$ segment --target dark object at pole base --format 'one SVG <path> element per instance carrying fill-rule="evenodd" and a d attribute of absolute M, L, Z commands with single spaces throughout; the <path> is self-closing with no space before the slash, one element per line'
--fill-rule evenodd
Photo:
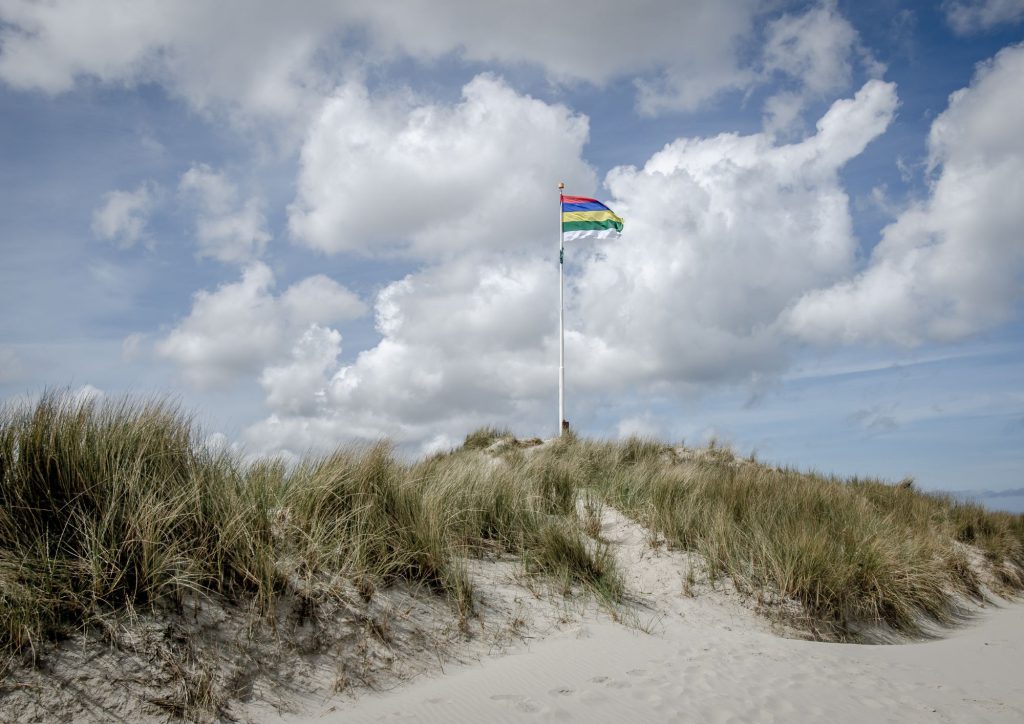
<path fill-rule="evenodd" d="M 564 432 L 568 432 L 570 428 L 568 420 L 563 419 L 562 422 L 562 431 Z"/>

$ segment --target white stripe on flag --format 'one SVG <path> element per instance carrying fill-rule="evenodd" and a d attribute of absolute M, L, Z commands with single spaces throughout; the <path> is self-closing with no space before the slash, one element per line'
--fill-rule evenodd
<path fill-rule="evenodd" d="M 564 240 L 568 241 L 584 239 L 596 239 L 617 238 L 621 236 L 621 232 L 615 229 L 591 229 L 589 230 L 577 230 L 564 232 Z"/>

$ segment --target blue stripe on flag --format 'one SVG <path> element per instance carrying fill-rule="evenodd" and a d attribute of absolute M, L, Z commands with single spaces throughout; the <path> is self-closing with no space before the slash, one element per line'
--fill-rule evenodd
<path fill-rule="evenodd" d="M 570 203 L 562 202 L 562 212 L 579 211 L 590 211 L 609 210 L 607 206 L 598 202 L 576 203 Z"/>

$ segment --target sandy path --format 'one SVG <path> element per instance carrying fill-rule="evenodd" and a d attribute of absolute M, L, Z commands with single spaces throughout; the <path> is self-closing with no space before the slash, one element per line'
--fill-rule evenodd
<path fill-rule="evenodd" d="M 988 612 L 983 620 L 943 640 L 898 646 L 865 646 L 826 644 L 784 639 L 761 633 L 717 632 L 712 637 L 694 627 L 676 626 L 651 636 L 610 623 L 595 624 L 539 643 L 529 650 L 424 681 L 384 696 L 365 698 L 319 719 L 324 722 L 402 721 L 441 722 L 511 721 L 592 722 L 662 721 L 727 722 L 820 721 L 839 722 L 1024 722 L 1024 607 L 1018 605 Z"/>
<path fill-rule="evenodd" d="M 442 677 L 418 681 L 391 693 L 368 695 L 353 703 L 325 704 L 320 713 L 298 720 L 324 722 L 414 721 L 419 722 L 644 722 L 681 721 L 704 722 L 1024 722 L 1024 605 L 990 606 L 971 625 L 949 632 L 944 639 L 903 645 L 842 645 L 787 639 L 769 633 L 763 621 L 721 594 L 684 596 L 680 584 L 688 561 L 685 554 L 652 550 L 646 543 L 645 530 L 606 510 L 604 536 L 613 542 L 631 586 L 659 618 L 650 634 L 594 616 L 549 637 L 476 665 L 451 668 Z"/>

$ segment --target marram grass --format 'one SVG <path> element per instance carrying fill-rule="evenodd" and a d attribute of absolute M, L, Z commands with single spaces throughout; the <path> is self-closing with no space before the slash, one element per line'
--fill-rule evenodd
<path fill-rule="evenodd" d="M 196 596 L 213 596 L 244 611 L 271 612 L 282 595 L 302 592 L 303 581 L 347 579 L 367 593 L 399 582 L 420 585 L 448 599 L 459 617 L 473 616 L 475 597 L 468 559 L 509 555 L 522 562 L 523 572 L 550 582 L 560 591 L 586 590 L 611 603 L 625 595 L 622 579 L 592 511 L 612 505 L 676 546 L 702 554 L 712 580 L 727 577 L 749 594 L 795 602 L 806 629 L 831 638 L 854 638 L 864 624 L 881 623 L 913 635 L 924 621 L 948 622 L 957 595 L 981 595 L 982 582 L 968 557 L 981 554 L 992 585 L 1009 594 L 1024 588 L 1024 519 L 916 491 L 912 485 L 836 479 L 738 460 L 725 448 L 689 451 L 635 438 L 618 443 L 586 441 L 569 436 L 546 445 L 516 442 L 505 429 L 485 428 L 468 435 L 464 447 L 412 463 L 401 462 L 386 443 L 346 449 L 287 468 L 273 459 L 250 462 L 203 445 L 188 417 L 164 401 L 83 401 L 58 391 L 35 402 L 0 407 L 0 653 L 30 655 L 45 644 L 118 614 L 172 607 Z"/>
<path fill-rule="evenodd" d="M 982 595 L 977 569 L 968 562 L 973 550 L 982 553 L 991 588 L 1012 596 L 1024 588 L 1024 516 L 988 511 L 977 505 L 959 502 L 948 496 L 918 492 L 909 480 L 896 485 L 856 479 L 848 480 L 776 468 L 737 458 L 727 449 L 685 450 L 635 438 L 617 444 L 577 441 L 552 446 L 545 452 L 586 473 L 583 484 L 604 500 L 660 534 L 671 545 L 701 554 L 712 579 L 730 577 L 739 589 L 768 600 L 789 599 L 801 606 L 796 622 L 818 636 L 855 640 L 866 625 L 881 624 L 914 636 L 929 622 L 948 623 L 954 618 L 959 598 Z"/>
<path fill-rule="evenodd" d="M 496 552 L 519 557 L 527 574 L 549 579 L 565 592 L 582 587 L 611 601 L 621 593 L 618 575 L 606 548 L 586 538 L 575 512 L 576 478 L 560 460 L 496 465 L 484 453 L 468 450 L 409 465 L 398 460 L 386 443 L 344 450 L 322 458 L 307 459 L 290 470 L 276 460 L 244 462 L 232 454 L 203 446 L 188 417 L 164 401 L 84 401 L 56 391 L 31 404 L 11 404 L 0 408 L 0 654 L 34 653 L 41 645 L 115 615 L 162 607 L 180 608 L 187 597 L 214 595 L 245 610 L 272 611 L 281 594 L 300 591 L 304 580 L 348 578 L 364 591 L 400 582 L 422 585 L 449 599 L 461 617 L 473 615 L 474 597 L 466 558 Z"/>

